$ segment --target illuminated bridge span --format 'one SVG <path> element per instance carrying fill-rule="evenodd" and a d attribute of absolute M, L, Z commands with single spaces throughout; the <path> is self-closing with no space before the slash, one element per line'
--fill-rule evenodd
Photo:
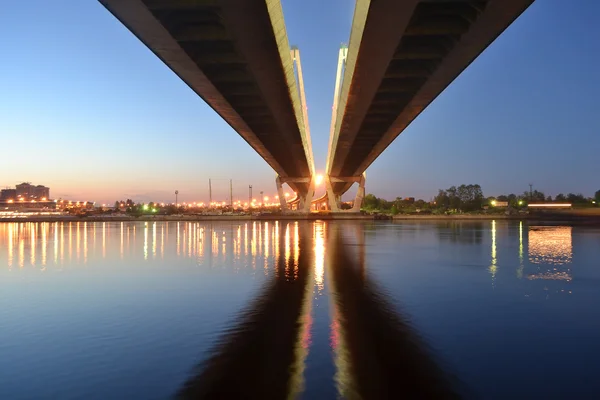
<path fill-rule="evenodd" d="M 278 174 L 277 182 L 283 207 L 285 203 L 281 183 L 288 183 L 301 199 L 301 208 L 308 208 L 314 192 L 313 177 L 314 167 L 299 53 L 298 49 L 289 47 L 280 0 L 98 0 L 149 48 L 248 142 Z"/>
<path fill-rule="evenodd" d="M 340 198 L 356 181 L 360 184 L 353 211 L 358 211 L 364 195 L 365 170 L 420 113 L 493 41 L 531 4 L 534 0 L 376 0 L 357 0 L 348 49 L 344 46 L 340 51 L 333 107 L 326 180 L 332 210 L 338 210 Z"/>

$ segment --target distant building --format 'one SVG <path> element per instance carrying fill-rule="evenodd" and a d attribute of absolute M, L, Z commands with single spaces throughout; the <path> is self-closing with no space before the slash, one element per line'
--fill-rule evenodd
<path fill-rule="evenodd" d="M 415 198 L 413 197 L 408 197 L 404 198 L 404 201 L 407 202 L 411 204 L 415 202 Z"/>
<path fill-rule="evenodd" d="M 49 188 L 42 185 L 36 185 L 33 191 L 34 193 L 34 197 L 35 197 L 39 199 L 49 199 L 50 197 L 50 190 Z"/>
<path fill-rule="evenodd" d="M 16 185 L 16 193 L 18 197 L 22 197 L 27 199 L 33 196 L 34 188 L 35 187 L 28 182 L 23 182 L 23 183 Z"/>
<path fill-rule="evenodd" d="M 8 190 L 14 190 L 15 194 L 13 196 L 12 192 L 7 192 L 6 196 L 11 196 L 12 199 L 22 198 L 26 200 L 37 200 L 50 199 L 50 189 L 43 185 L 33 185 L 29 182 L 23 182 L 23 183 L 16 185 L 16 189 L 5 189 Z"/>
<path fill-rule="evenodd" d="M 17 192 L 16 189 L 3 189 L 1 190 L 0 191 L 0 201 L 14 200 L 17 196 Z"/>

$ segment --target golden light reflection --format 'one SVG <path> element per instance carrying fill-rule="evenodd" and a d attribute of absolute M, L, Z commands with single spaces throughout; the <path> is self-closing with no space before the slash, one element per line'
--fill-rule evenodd
<path fill-rule="evenodd" d="M 148 258 L 148 224 L 146 221 L 144 224 L 144 241 L 143 250 L 144 260 L 147 260 Z"/>
<path fill-rule="evenodd" d="M 488 268 L 492 276 L 493 281 L 493 283 L 497 272 L 497 256 L 496 233 L 496 221 L 494 220 L 492 221 L 491 230 L 492 243 L 491 250 L 491 264 L 489 268 Z"/>
<path fill-rule="evenodd" d="M 264 256 L 266 260 L 269 256 L 269 243 L 270 245 L 269 238 L 269 224 L 270 223 L 266 222 L 264 224 Z"/>
<path fill-rule="evenodd" d="M 106 256 L 106 222 L 103 222 L 102 225 L 102 257 L 105 258 Z M 135 225 L 134 228 L 135 230 Z"/>
<path fill-rule="evenodd" d="M 64 242 L 65 244 L 64 235 L 64 223 L 61 223 L 60 244 L 60 262 L 63 263 L 64 261 Z"/>
<path fill-rule="evenodd" d="M 176 227 L 176 250 L 178 257 L 180 254 L 180 224 L 178 221 Z"/>
<path fill-rule="evenodd" d="M 253 258 L 253 266 L 255 266 L 255 261 L 256 251 L 257 245 L 256 247 L 257 235 L 256 222 L 253 222 L 252 232 L 251 247 L 251 255 Z"/>
<path fill-rule="evenodd" d="M 517 278 L 522 280 L 524 267 L 523 260 L 523 221 L 520 221 L 519 228 L 519 266 L 517 270 Z"/>
<path fill-rule="evenodd" d="M 81 243 L 80 222 L 77 222 L 76 225 L 76 255 L 78 261 L 80 258 L 80 247 Z"/>
<path fill-rule="evenodd" d="M 284 252 L 285 258 L 284 257 L 286 268 L 289 268 L 289 263 L 291 255 L 291 248 L 290 231 L 290 227 L 289 222 L 287 225 L 286 223 L 285 234 L 285 241 L 284 239 L 285 247 L 285 254 Z"/>
<path fill-rule="evenodd" d="M 192 233 L 192 224 L 191 222 L 187 224 L 187 228 L 185 232 L 186 236 L 187 234 L 188 250 L 188 257 L 191 257 L 192 255 L 192 238 L 193 240 Z"/>
<path fill-rule="evenodd" d="M 562 226 L 558 227 L 548 226 L 530 226 L 528 234 L 528 242 L 529 262 L 536 264 L 541 264 L 562 265 L 571 263 L 572 259 L 572 227 Z"/>
<path fill-rule="evenodd" d="M 218 239 L 217 232 L 213 229 L 211 233 L 211 254 L 216 255 L 218 254 Z"/>
<path fill-rule="evenodd" d="M 153 222 L 152 231 L 152 255 L 153 259 L 156 258 L 157 246 L 157 237 L 156 226 L 156 222 Z"/>
<path fill-rule="evenodd" d="M 248 223 L 245 223 L 244 228 L 244 242 L 245 244 L 244 249 L 244 254 L 247 254 L 248 252 L 249 247 L 248 236 Z"/>
<path fill-rule="evenodd" d="M 279 245 L 280 239 L 279 232 L 279 221 L 275 221 L 275 227 L 273 235 L 274 251 L 274 253 L 275 259 L 279 259 L 280 252 Z"/>
<path fill-rule="evenodd" d="M 165 229 L 165 224 L 162 224 L 161 227 L 161 244 L 160 248 L 161 258 L 162 260 L 164 257 L 164 247 Z M 168 226 L 167 224 L 167 228 L 168 230 Z"/>
<path fill-rule="evenodd" d="M 24 267 L 25 261 L 25 240 L 22 236 L 19 241 L 19 256 L 18 254 L 19 260 L 19 267 L 22 268 Z"/>
<path fill-rule="evenodd" d="M 54 265 L 58 264 L 58 241 L 59 243 L 58 234 L 58 222 L 56 222 L 53 224 L 54 234 Z"/>
<path fill-rule="evenodd" d="M 41 261 L 42 267 L 46 267 L 47 257 L 47 243 L 48 223 L 43 222 L 41 225 L 42 242 L 41 245 L 42 246 L 41 251 Z"/>
<path fill-rule="evenodd" d="M 321 221 L 317 221 L 314 225 L 314 229 L 315 245 L 314 249 L 315 255 L 315 281 L 317 285 L 319 292 L 323 290 L 324 285 L 323 281 L 324 277 L 325 251 L 325 244 L 324 223 Z"/>
<path fill-rule="evenodd" d="M 221 225 L 208 231 L 209 227 L 198 223 L 155 222 L 131 223 L 125 222 L 113 223 L 81 221 L 67 222 L 39 223 L 8 223 L 0 226 L 0 256 L 5 260 L 8 268 L 33 266 L 37 265 L 41 271 L 49 266 L 84 265 L 97 258 L 124 259 L 128 257 L 138 257 L 147 260 L 162 256 L 176 245 L 179 257 L 194 258 L 200 263 L 222 262 L 203 258 L 210 252 L 223 260 L 232 260 L 237 264 L 233 266 L 237 271 L 245 266 L 255 268 L 258 262 L 267 275 L 277 271 L 273 262 L 285 257 L 286 262 L 285 275 L 291 277 L 297 277 L 299 257 L 299 225 L 293 221 L 282 226 L 280 222 L 262 222 L 245 223 L 242 230 L 242 225 Z M 324 236 L 326 225 L 321 223 L 318 227 L 317 244 L 319 270 L 323 270 Z M 143 227 L 143 240 L 136 241 L 135 232 Z M 323 278 L 319 271 L 319 283 Z M 179 229 L 175 232 L 176 223 Z"/>
<path fill-rule="evenodd" d="M 30 223 L 29 235 L 30 239 L 30 263 L 31 265 L 35 265 L 36 261 L 36 238 L 37 240 L 36 234 L 35 227 L 33 223 Z"/>
<path fill-rule="evenodd" d="M 241 226 L 238 226 L 236 235 L 237 237 L 235 248 L 235 252 L 236 258 L 239 258 L 241 255 Z"/>
<path fill-rule="evenodd" d="M 87 222 L 85 222 L 83 226 L 83 248 L 84 260 L 84 264 L 88 263 L 87 262 L 88 249 L 87 236 Z"/>
<path fill-rule="evenodd" d="M 294 276 L 298 276 L 299 255 L 299 225 L 298 221 L 295 221 L 294 224 Z"/>
<path fill-rule="evenodd" d="M 14 244 L 13 240 L 13 232 L 14 226 L 11 222 L 8 226 L 8 266 L 10 270 L 12 268 L 14 255 L 13 254 L 13 248 Z"/>

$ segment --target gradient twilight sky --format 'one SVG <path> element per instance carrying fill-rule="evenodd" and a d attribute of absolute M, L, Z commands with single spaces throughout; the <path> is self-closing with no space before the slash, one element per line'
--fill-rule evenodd
<path fill-rule="evenodd" d="M 0 147 L 0 186 L 12 186 L 22 181 L 51 186 L 51 197 L 110 202 L 127 197 L 142 201 L 174 201 L 173 191 L 178 188 L 180 201 L 207 201 L 209 176 L 215 179 L 212 197 L 224 200 L 228 195 L 230 178 L 234 178 L 234 198 L 246 199 L 248 184 L 270 196 L 275 193 L 274 172 L 239 136 L 96 0 L 5 1 L 0 12 Z M 367 171 L 367 191 L 382 197 L 412 196 L 430 199 L 441 188 L 467 183 L 480 183 L 486 195 L 524 192 L 530 183 L 548 194 L 579 192 L 589 195 L 600 188 L 597 157 L 600 150 L 600 121 L 598 109 L 600 58 L 600 2 L 595 0 L 538 0 L 420 115 Z M 316 169 L 322 172 L 325 168 L 334 83 L 339 45 L 349 39 L 354 0 L 282 0 L 289 39 L 301 49 Z"/>

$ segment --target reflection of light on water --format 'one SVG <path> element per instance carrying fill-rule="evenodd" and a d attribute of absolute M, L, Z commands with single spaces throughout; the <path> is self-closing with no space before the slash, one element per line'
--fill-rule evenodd
<path fill-rule="evenodd" d="M 264 262 L 264 272 L 266 276 L 268 274 L 268 270 L 269 264 L 268 266 L 269 250 L 269 223 L 265 221 L 264 230 L 264 256 L 263 254 Z M 275 272 L 277 275 L 277 268 Z"/>
<path fill-rule="evenodd" d="M 290 277 L 290 263 L 289 265 L 291 254 L 291 247 L 290 232 L 290 228 L 289 224 L 290 223 L 286 224 L 285 235 L 285 257 L 286 275 Z"/>
<path fill-rule="evenodd" d="M 496 235 L 496 221 L 494 220 L 492 221 L 491 234 L 492 238 L 491 255 L 491 264 L 489 268 L 489 270 L 492 276 L 492 279 L 494 279 L 497 271 L 497 258 Z"/>
<path fill-rule="evenodd" d="M 290 278 L 297 278 L 297 267 L 299 256 L 299 227 L 292 222 L 282 225 L 278 222 L 255 223 L 256 230 L 250 223 L 245 224 L 243 231 L 241 225 L 212 229 L 208 223 L 205 227 L 199 223 L 177 222 L 165 223 L 152 221 L 144 222 L 125 222 L 111 223 L 80 221 L 69 222 L 9 223 L 0 226 L 0 254 L 8 268 L 35 266 L 41 271 L 50 266 L 82 265 L 97 258 L 126 259 L 130 257 L 137 257 L 141 260 L 153 260 L 170 254 L 175 257 L 173 246 L 177 244 L 176 248 L 179 257 L 195 257 L 202 263 L 202 257 L 214 254 L 218 257 L 234 261 L 243 260 L 245 265 L 256 267 L 256 263 L 264 264 L 265 273 L 272 273 L 274 260 L 284 259 L 284 245 L 286 259 L 289 263 L 285 272 Z M 138 229 L 143 229 L 137 242 L 135 235 Z M 285 229 L 286 243 L 278 235 L 284 235 Z M 323 233 L 327 225 L 322 225 Z M 175 233 L 176 224 L 179 229 Z M 251 257 L 250 248 L 254 253 Z"/>
<path fill-rule="evenodd" d="M 274 250 L 274 255 L 276 259 L 279 259 L 280 252 L 279 245 L 279 221 L 275 221 L 275 225 L 273 238 Z"/>
<path fill-rule="evenodd" d="M 58 222 L 55 222 L 54 225 L 54 264 L 56 265 L 58 262 Z"/>
<path fill-rule="evenodd" d="M 19 241 L 19 267 L 22 268 L 24 267 L 25 251 L 25 241 L 23 237 L 21 237 Z"/>
<path fill-rule="evenodd" d="M 107 223 L 103 222 L 102 227 L 102 255 L 104 259 L 106 256 L 106 224 Z M 134 228 L 134 235 L 135 233 L 135 226 Z M 70 233 L 69 231 L 69 234 L 71 237 Z"/>
<path fill-rule="evenodd" d="M 143 248 L 144 260 L 147 260 L 148 258 L 148 224 L 146 221 L 144 224 L 144 246 Z"/>
<path fill-rule="evenodd" d="M 64 260 L 64 241 L 65 243 L 64 236 L 64 223 L 61 223 L 61 231 L 60 235 L 61 239 L 60 248 L 60 258 L 61 264 Z"/>
<path fill-rule="evenodd" d="M 265 260 L 268 259 L 269 255 L 269 248 L 270 244 L 269 237 L 269 223 L 267 222 L 265 222 L 264 229 L 264 254 Z"/>
<path fill-rule="evenodd" d="M 241 255 L 241 226 L 238 226 L 237 231 L 237 236 L 236 249 L 235 253 L 237 258 L 239 259 Z"/>
<path fill-rule="evenodd" d="M 253 258 L 252 257 L 253 266 L 255 266 L 255 263 L 256 249 L 257 235 L 256 222 L 253 222 L 252 232 L 251 245 L 251 255 Z"/>
<path fill-rule="evenodd" d="M 76 224 L 76 255 L 78 262 L 80 258 L 80 249 L 81 241 L 80 224 L 78 221 Z"/>
<path fill-rule="evenodd" d="M 299 225 L 297 220 L 294 225 L 294 276 L 297 276 L 298 274 L 299 251 Z"/>
<path fill-rule="evenodd" d="M 37 238 L 34 224 L 30 224 L 30 234 L 29 232 L 30 240 L 30 263 L 31 265 L 35 265 L 36 261 L 36 240 Z"/>
<path fill-rule="evenodd" d="M 569 272 L 558 271 L 550 271 L 542 273 L 528 275 L 526 279 L 533 280 L 558 280 L 570 282 L 572 278 Z"/>
<path fill-rule="evenodd" d="M 83 246 L 84 260 L 84 264 L 87 263 L 87 254 L 88 250 L 87 237 L 87 222 L 84 222 L 83 231 Z"/>
<path fill-rule="evenodd" d="M 520 280 L 522 278 L 523 274 L 524 265 L 523 264 L 523 223 L 524 222 L 520 221 L 519 230 L 519 266 L 517 270 L 517 276 Z"/>
<path fill-rule="evenodd" d="M 156 258 L 157 245 L 157 237 L 156 226 L 156 222 L 153 222 L 152 231 L 153 229 L 152 236 L 152 257 L 155 258 Z"/>
<path fill-rule="evenodd" d="M 200 234 L 199 243 L 199 252 L 198 250 L 199 257 L 203 258 L 205 254 L 205 246 L 207 246 L 207 241 L 206 227 L 202 227 L 201 226 L 199 236 Z M 209 240 L 208 240 L 209 243 L 211 241 Z M 168 231 L 167 229 L 167 233 L 168 235 Z"/>
<path fill-rule="evenodd" d="M 528 234 L 529 248 L 529 262 L 536 264 L 546 264 L 561 265 L 571 263 L 572 259 L 572 227 L 530 227 Z"/>
<path fill-rule="evenodd" d="M 319 292 L 323 289 L 324 268 L 325 252 L 324 223 L 319 221 L 314 224 L 315 230 L 314 229 L 315 245 L 314 249 L 315 253 L 315 279 Z"/>
<path fill-rule="evenodd" d="M 13 226 L 15 226 L 11 223 L 8 227 L 8 265 L 9 269 L 12 268 L 13 258 L 14 257 L 13 252 L 13 245 L 14 247 L 13 238 Z"/>
<path fill-rule="evenodd" d="M 43 268 L 46 264 L 47 258 L 47 232 L 48 224 L 44 222 L 44 223 L 41 224 L 42 236 L 42 251 L 41 260 L 42 266 Z"/>
<path fill-rule="evenodd" d="M 124 224 L 122 221 L 120 224 L 120 258 L 123 259 L 124 253 Z"/>

